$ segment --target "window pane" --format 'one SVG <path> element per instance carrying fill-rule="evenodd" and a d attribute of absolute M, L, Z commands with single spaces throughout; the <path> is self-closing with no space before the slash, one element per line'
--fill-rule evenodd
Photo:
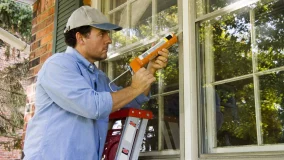
<path fill-rule="evenodd" d="M 131 23 L 129 27 L 130 35 L 132 42 L 135 42 L 148 37 L 149 39 L 149 36 L 152 36 L 152 26 L 153 22 L 152 15 L 152 0 L 138 0 L 132 3 L 131 4 L 131 16 L 130 23 Z"/>
<path fill-rule="evenodd" d="M 154 95 L 161 93 L 177 90 L 179 89 L 179 81 L 178 56 L 178 45 L 176 44 L 170 48 L 169 49 L 170 55 L 169 55 L 167 67 L 159 72 L 156 73 L 156 77 L 157 81 L 152 85 L 151 94 Z M 159 86 L 160 83 L 160 88 Z"/>
<path fill-rule="evenodd" d="M 260 86 L 261 108 L 262 129 L 263 139 L 264 144 L 284 143 L 284 88 L 284 71 L 280 71 L 282 72 L 278 72 L 267 75 L 261 76 L 259 78 Z"/>
<path fill-rule="evenodd" d="M 113 51 L 123 47 L 127 47 L 127 45 L 137 42 L 146 38 L 150 38 L 154 36 L 158 36 L 159 34 L 163 35 L 173 31 L 173 27 L 177 26 L 178 22 L 177 11 L 177 0 L 156 0 L 154 5 L 151 0 L 137 0 L 131 3 L 130 2 L 130 7 L 125 6 L 119 10 L 109 15 L 112 22 L 121 26 L 124 28 L 122 31 L 117 32 L 113 32 L 111 34 L 113 42 L 110 46 L 109 51 Z M 154 8 L 155 13 L 152 12 Z"/>
<path fill-rule="evenodd" d="M 284 66 L 284 44 L 283 46 L 284 40 L 284 5 L 283 1 L 273 1 L 273 2 L 265 4 L 263 6 L 255 8 L 255 15 L 256 41 L 256 45 L 255 49 L 258 54 L 258 70 L 261 71 L 274 68 Z"/>
<path fill-rule="evenodd" d="M 164 97 L 164 130 L 163 134 L 164 140 L 164 149 L 179 149 L 179 94 L 177 94 L 179 93 L 167 96 Z"/>
<path fill-rule="evenodd" d="M 199 31 L 200 51 L 201 52 L 205 62 L 204 62 L 206 69 L 207 74 L 214 74 L 212 81 L 217 81 L 235 77 L 244 75 L 252 73 L 252 64 L 251 43 L 250 28 L 249 13 L 249 9 L 244 9 L 238 12 L 227 14 L 221 17 L 217 17 L 212 20 L 201 23 Z"/>
<path fill-rule="evenodd" d="M 112 10 L 121 5 L 127 2 L 127 0 L 110 0 L 109 5 L 110 3 L 110 10 Z"/>
<path fill-rule="evenodd" d="M 126 46 L 128 43 L 129 45 L 128 34 L 128 29 L 124 28 L 120 31 L 113 31 L 111 32 L 112 44 L 109 45 L 109 51 L 113 51 Z M 127 18 L 125 17 L 121 17 L 121 14 L 124 12 L 126 12 L 126 7 L 125 7 L 120 10 L 115 12 L 110 15 L 110 19 L 112 23 L 117 24 L 119 25 L 121 20 Z M 126 24 L 120 26 L 125 27 Z"/>
<path fill-rule="evenodd" d="M 146 104 L 144 104 L 142 108 L 148 110 L 152 111 L 154 115 L 153 119 L 152 119 L 148 121 L 146 130 L 144 140 L 143 138 L 142 148 L 141 152 L 150 151 L 157 151 L 158 149 L 158 133 L 159 125 L 158 127 L 159 122 L 158 117 L 158 109 L 159 107 L 158 102 L 156 98 L 152 98 L 154 99 L 150 99 L 150 101 Z"/>
<path fill-rule="evenodd" d="M 151 33 L 158 34 L 161 32 L 169 31 L 178 24 L 177 11 L 177 1 L 175 0 L 156 0 L 156 5 L 151 2 L 153 1 L 149 0 L 139 0 L 134 2 L 131 6 L 132 6 L 131 11 L 132 9 L 131 26 L 131 34 L 133 40 L 135 39 L 140 40 L 153 35 Z M 157 13 L 153 13 L 153 8 L 155 8 L 156 12 Z"/>
<path fill-rule="evenodd" d="M 216 86 L 216 128 L 218 129 L 217 134 L 217 146 L 231 146 L 244 145 L 257 144 L 256 126 L 255 123 L 256 122 L 255 115 L 254 90 L 252 77 L 251 79 L 247 79 L 229 83 Z"/>
<path fill-rule="evenodd" d="M 196 10 L 197 16 L 199 16 L 215 11 L 227 6 L 236 2 L 241 1 L 239 0 L 221 0 L 223 1 L 215 0 L 196 0 Z"/>
<path fill-rule="evenodd" d="M 143 109 L 151 110 L 154 114 L 154 118 L 153 119 L 148 121 L 148 123 L 146 131 L 144 140 L 142 146 L 142 151 L 155 151 L 159 150 L 158 145 L 159 147 L 158 135 L 159 137 L 159 118 L 158 120 L 159 107 L 163 107 L 164 112 L 163 115 L 164 119 L 161 122 L 161 128 L 160 126 L 162 140 L 160 145 L 162 150 L 171 149 L 179 149 L 179 97 L 178 93 L 176 94 L 175 94 L 163 97 L 151 99 L 148 103 L 143 105 Z M 159 101 L 161 104 L 161 100 L 164 105 L 160 106 L 158 105 Z"/>

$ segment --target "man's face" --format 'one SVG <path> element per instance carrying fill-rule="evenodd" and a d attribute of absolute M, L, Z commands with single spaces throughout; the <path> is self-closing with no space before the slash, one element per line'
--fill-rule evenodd
<path fill-rule="evenodd" d="M 109 36 L 109 31 L 102 30 L 94 28 L 92 28 L 90 33 L 85 37 L 83 37 L 84 43 L 84 51 L 83 56 L 88 60 L 92 62 L 103 60 L 107 58 L 108 45 L 112 43 L 112 42 Z"/>

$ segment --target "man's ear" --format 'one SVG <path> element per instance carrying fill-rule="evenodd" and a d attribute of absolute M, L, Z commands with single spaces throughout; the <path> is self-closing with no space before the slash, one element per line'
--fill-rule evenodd
<path fill-rule="evenodd" d="M 78 31 L 76 34 L 76 39 L 77 43 L 82 44 L 85 42 L 84 39 L 85 38 L 81 35 L 83 34 L 80 34 Z"/>

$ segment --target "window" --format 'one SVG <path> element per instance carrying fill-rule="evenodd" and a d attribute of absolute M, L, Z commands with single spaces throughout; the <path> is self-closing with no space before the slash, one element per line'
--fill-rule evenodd
<path fill-rule="evenodd" d="M 107 1 L 103 1 L 103 11 L 109 18 L 113 22 L 123 27 L 124 29 L 118 32 L 114 32 L 111 34 L 113 43 L 110 47 L 108 55 L 109 57 L 102 65 L 111 79 L 113 79 L 125 71 L 124 65 L 129 63 L 131 60 L 150 48 L 152 44 L 166 34 L 172 32 L 177 33 L 178 18 L 177 15 L 177 0 L 109 0 Z M 148 125 L 141 150 L 142 152 L 146 152 L 161 151 L 165 151 L 166 154 L 178 154 L 179 146 L 179 87 L 178 52 L 178 44 L 176 44 L 170 48 L 170 55 L 168 65 L 165 69 L 160 71 L 155 75 L 157 80 L 155 84 L 152 85 L 151 92 L 151 97 L 150 101 L 142 106 L 143 109 L 151 110 L 154 114 L 154 118 L 148 122 Z M 129 85 L 131 80 L 130 72 L 114 82 L 119 86 L 123 87 Z"/>
<path fill-rule="evenodd" d="M 197 18 L 198 44 L 198 53 L 201 60 L 199 64 L 202 69 L 202 90 L 204 94 L 203 103 L 202 114 L 205 125 L 203 125 L 205 153 L 243 152 L 264 151 L 275 151 L 284 149 L 284 79 L 283 75 L 284 67 L 284 48 L 283 44 L 284 36 L 284 4 L 283 0 L 239 1 L 231 4 L 226 2 L 220 7 L 228 6 L 215 11 L 214 5 L 209 4 L 205 4 L 201 1 L 197 0 L 195 4 L 201 4 L 209 7 L 197 7 L 197 15 L 201 15 Z"/>

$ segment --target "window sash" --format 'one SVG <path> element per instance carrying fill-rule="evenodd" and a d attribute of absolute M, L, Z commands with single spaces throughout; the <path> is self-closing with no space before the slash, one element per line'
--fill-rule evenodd
<path fill-rule="evenodd" d="M 284 71 L 284 66 L 263 71 L 257 71 L 257 56 L 252 56 L 253 73 L 231 78 L 213 82 L 214 71 L 212 72 L 213 65 L 212 56 L 214 56 L 210 52 L 210 39 L 207 40 L 207 45 L 205 49 L 205 58 L 207 58 L 206 62 L 210 62 L 207 64 L 198 64 L 198 66 L 205 65 L 206 75 L 207 79 L 206 86 L 206 101 L 208 106 L 206 106 L 207 110 L 205 109 L 203 114 L 200 110 L 198 114 L 206 116 L 202 118 L 206 120 L 207 128 L 200 129 L 205 135 L 205 139 L 201 140 L 203 141 L 202 145 L 204 149 L 202 154 L 207 153 L 222 153 L 235 152 L 233 153 L 242 152 L 253 152 L 276 151 L 284 151 L 284 144 L 263 144 L 263 140 L 261 132 L 262 128 L 261 127 L 260 96 L 259 89 L 260 91 L 259 80 L 259 76 L 263 75 L 267 75 L 271 73 L 280 71 Z M 217 143 L 217 134 L 215 131 L 216 126 L 215 121 L 216 118 L 214 112 L 215 114 L 215 108 L 208 104 L 215 104 L 215 94 L 214 87 L 217 85 L 223 84 L 240 80 L 248 78 L 253 78 L 254 86 L 255 108 L 256 117 L 257 145 L 249 145 L 226 147 L 216 147 Z M 261 0 L 242 0 L 221 9 L 201 16 L 195 19 L 195 22 L 197 27 L 196 31 L 199 31 L 198 24 L 216 17 L 224 15 L 245 7 L 260 1 Z M 251 39 L 252 47 L 254 47 L 256 43 L 255 41 L 254 14 L 254 10 L 251 10 L 249 14 L 250 14 L 251 29 Z M 252 50 L 253 54 L 258 52 L 256 50 Z M 202 103 L 200 103 L 200 104 L 202 108 Z M 201 118 L 200 121 L 204 121 Z M 201 74 L 203 72 L 198 72 Z"/>

